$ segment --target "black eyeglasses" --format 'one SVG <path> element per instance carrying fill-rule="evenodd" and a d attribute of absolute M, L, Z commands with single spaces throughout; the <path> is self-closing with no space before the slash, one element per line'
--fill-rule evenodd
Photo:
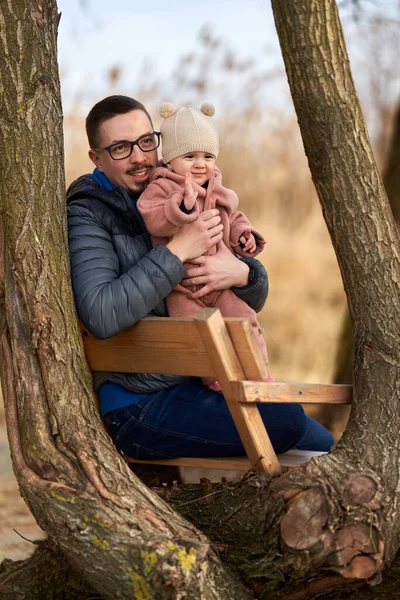
<path fill-rule="evenodd" d="M 146 134 L 133 141 L 122 140 L 104 148 L 93 148 L 97 151 L 102 151 L 107 150 L 113 160 L 121 160 L 127 158 L 132 154 L 134 146 L 137 145 L 142 152 L 149 152 L 158 148 L 160 143 L 160 132 L 153 132 L 150 134 Z"/>

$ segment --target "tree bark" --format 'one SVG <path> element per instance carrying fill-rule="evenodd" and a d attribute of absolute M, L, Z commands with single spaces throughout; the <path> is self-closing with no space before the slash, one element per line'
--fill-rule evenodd
<path fill-rule="evenodd" d="M 386 159 L 386 163 L 383 175 L 383 181 L 397 227 L 400 228 L 400 121 L 400 99 L 395 113 L 392 133 Z M 338 348 L 336 372 L 334 379 L 334 383 L 351 383 L 353 378 L 353 365 L 354 345 L 350 317 L 347 311 L 344 319 Z"/>
<path fill-rule="evenodd" d="M 398 233 L 373 158 L 351 76 L 334 0 L 273 0 L 273 8 L 291 89 L 308 159 L 343 277 L 355 333 L 356 347 L 354 403 L 346 432 L 339 446 L 330 454 L 272 481 L 265 475 L 251 475 L 235 486 L 225 485 L 200 499 L 183 495 L 171 507 L 136 479 L 114 450 L 97 413 L 73 305 L 67 258 L 60 99 L 56 57 L 57 8 L 54 0 L 1 1 L 0 58 L 2 69 L 0 108 L 0 166 L 3 174 L 0 192 L 3 241 L 2 381 L 5 395 L 7 425 L 14 468 L 24 499 L 64 561 L 104 598 L 192 598 L 211 599 L 284 598 L 298 600 L 338 586 L 353 586 L 378 577 L 381 569 L 391 561 L 400 543 L 398 514 L 399 456 L 399 283 L 400 277 Z M 0 590 L 7 584 L 0 573 Z"/>
<path fill-rule="evenodd" d="M 36 597 L 45 600 L 102 600 L 101 596 L 96 593 L 94 589 L 89 586 L 82 575 L 69 567 L 66 561 L 57 556 L 55 548 L 51 548 L 47 542 L 40 542 L 32 557 L 24 561 L 16 561 L 4 560 L 0 567 L 1 584 L 0 589 L 2 600 L 31 600 Z"/>

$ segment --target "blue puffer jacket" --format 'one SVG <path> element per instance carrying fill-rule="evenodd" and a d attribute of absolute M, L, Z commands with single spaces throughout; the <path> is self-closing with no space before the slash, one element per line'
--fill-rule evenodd
<path fill-rule="evenodd" d="M 146 315 L 167 316 L 164 299 L 186 274 L 182 262 L 163 245 L 152 247 L 150 238 L 140 214 L 126 191 L 120 187 L 107 191 L 98 185 L 90 175 L 84 175 L 71 184 L 67 192 L 69 241 L 73 287 L 78 315 L 95 337 L 102 339 L 110 337 L 131 326 Z M 149 393 L 171 387 L 188 380 L 188 377 L 142 374 L 108 373 L 94 373 L 94 380 L 96 389 L 106 381 L 116 383 L 131 391 L 139 393 Z M 268 278 L 264 267 L 255 259 L 244 259 L 251 269 L 251 283 L 243 288 L 234 288 L 234 292 L 258 312 L 264 304 L 268 293 Z"/>

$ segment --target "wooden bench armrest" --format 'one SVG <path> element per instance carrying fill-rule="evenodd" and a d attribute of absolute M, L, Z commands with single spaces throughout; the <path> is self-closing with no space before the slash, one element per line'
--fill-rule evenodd
<path fill-rule="evenodd" d="M 245 381 L 232 381 L 231 385 L 234 392 L 240 398 L 240 402 L 247 403 L 317 403 L 342 404 L 351 404 L 353 385 L 297 383 L 269 382 Z"/>

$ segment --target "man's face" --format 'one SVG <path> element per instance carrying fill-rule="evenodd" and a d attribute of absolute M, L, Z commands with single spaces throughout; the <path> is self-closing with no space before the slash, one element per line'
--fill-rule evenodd
<path fill-rule="evenodd" d="M 152 169 L 157 165 L 157 150 L 144 153 L 136 144 L 130 156 L 121 160 L 113 160 L 108 151 L 104 150 L 100 152 L 90 149 L 89 157 L 114 185 L 123 187 L 129 193 L 136 196 L 142 192 L 148 184 Z M 134 110 L 128 113 L 116 116 L 103 122 L 100 126 L 98 132 L 98 141 L 100 149 L 121 141 L 134 141 L 145 134 L 152 133 L 153 129 L 147 115 L 141 110 Z"/>

